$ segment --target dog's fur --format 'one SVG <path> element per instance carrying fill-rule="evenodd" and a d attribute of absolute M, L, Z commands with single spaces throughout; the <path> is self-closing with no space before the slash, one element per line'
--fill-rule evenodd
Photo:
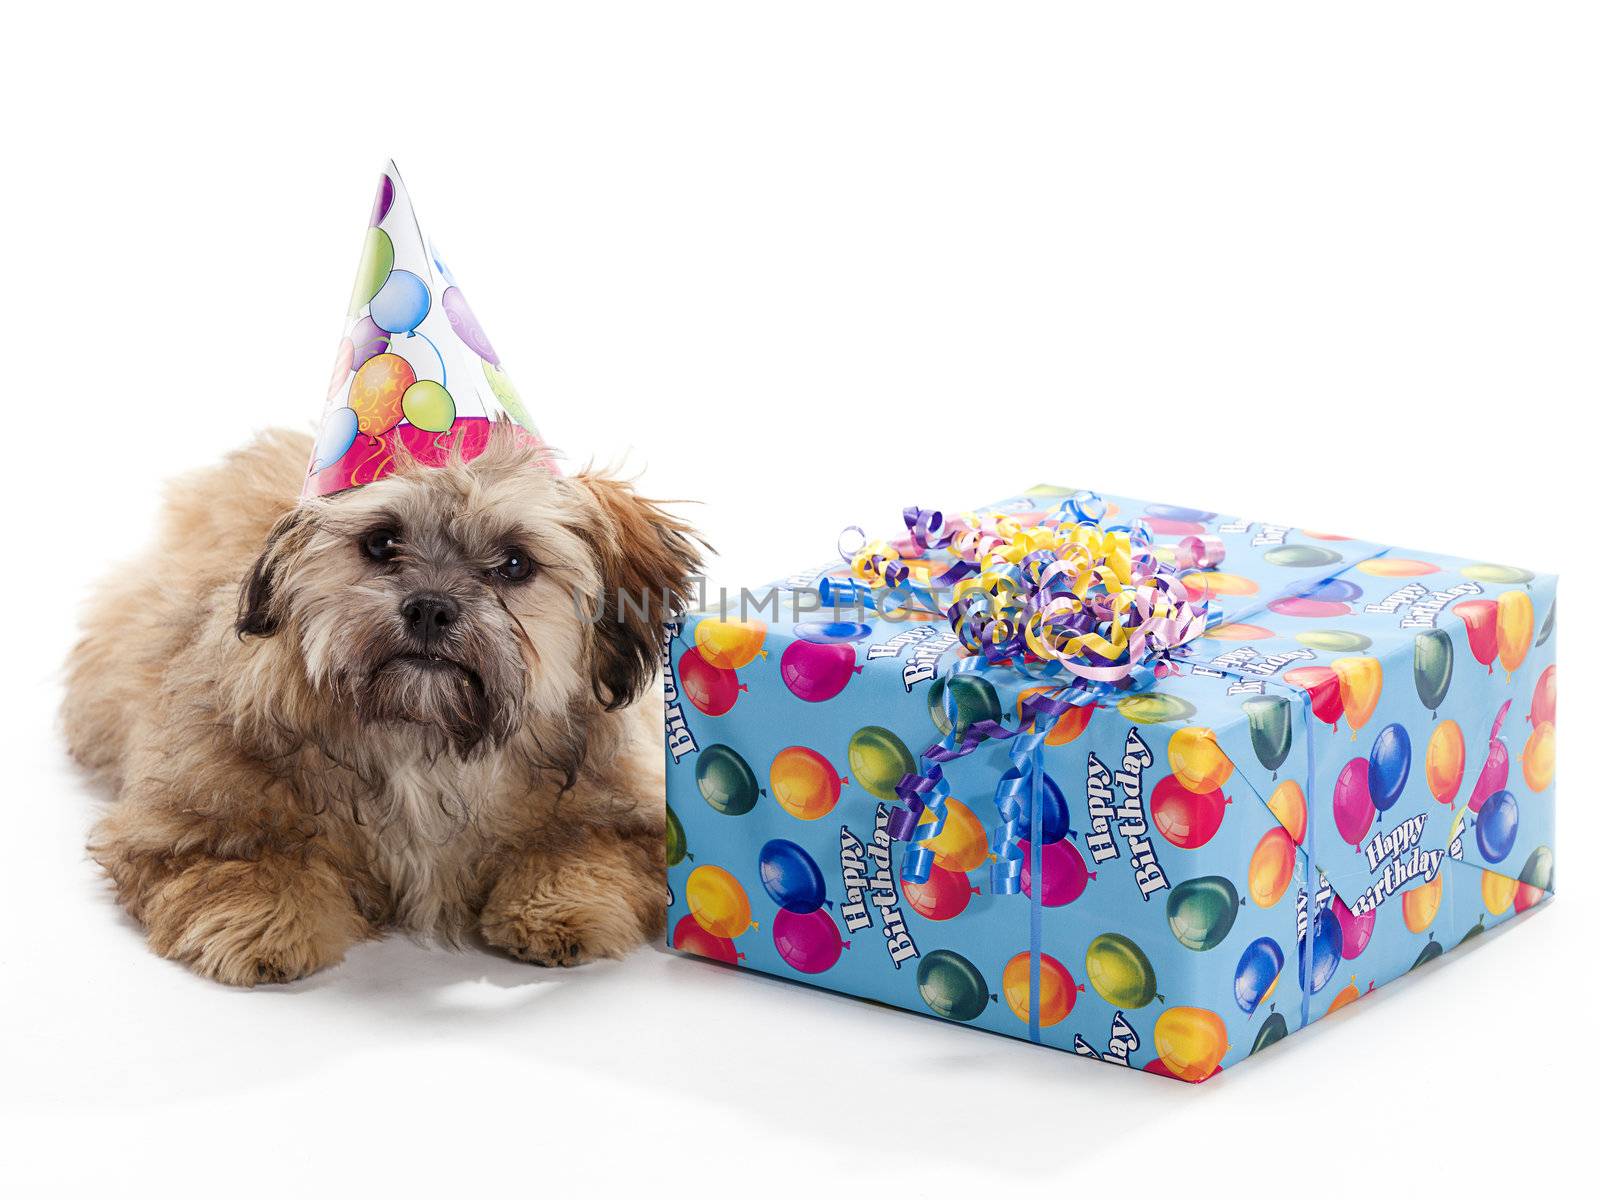
<path fill-rule="evenodd" d="M 90 849 L 156 951 L 230 985 L 293 980 L 340 960 L 349 946 L 392 926 L 453 944 L 477 935 L 528 962 L 561 966 L 625 952 L 662 929 L 665 903 L 660 705 L 652 687 L 662 622 L 698 570 L 698 541 L 687 527 L 622 483 L 600 475 L 554 476 L 501 424 L 481 458 L 437 468 L 405 465 L 391 478 L 325 499 L 295 503 L 312 443 L 304 436 L 274 432 L 172 490 L 158 546 L 102 586 L 69 661 L 64 721 L 73 755 L 110 785 L 117 799 L 93 832 Z M 460 613 L 428 654 L 418 654 L 401 607 L 419 590 L 453 598 Z M 539 564 L 533 578 L 516 584 L 493 574 L 513 546 Z M 392 561 L 375 562 L 361 547 L 374 529 L 394 530 L 400 544 Z"/>

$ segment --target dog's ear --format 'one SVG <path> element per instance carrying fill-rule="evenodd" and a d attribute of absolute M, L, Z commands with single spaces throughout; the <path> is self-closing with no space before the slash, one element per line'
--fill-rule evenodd
<path fill-rule="evenodd" d="M 300 544 L 303 532 L 309 528 L 307 510 L 297 506 L 280 518 L 267 535 L 264 547 L 241 586 L 236 627 L 239 637 L 251 636 L 270 637 L 278 631 L 283 615 L 277 587 L 288 553 Z"/>
<path fill-rule="evenodd" d="M 657 503 L 640 497 L 629 483 L 587 471 L 573 480 L 590 494 L 600 519 L 585 532 L 600 568 L 605 592 L 603 606 L 594 625 L 596 639 L 592 667 L 592 687 L 597 700 L 611 712 L 630 704 L 648 687 L 658 668 L 663 627 L 672 614 L 687 604 L 700 569 L 703 542 L 690 526 L 664 511 Z"/>

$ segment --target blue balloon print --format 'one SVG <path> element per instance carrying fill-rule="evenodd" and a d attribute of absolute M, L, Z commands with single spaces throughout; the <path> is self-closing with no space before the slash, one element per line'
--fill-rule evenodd
<path fill-rule="evenodd" d="M 813 621 L 800 623 L 794 626 L 795 636 L 810 642 L 826 644 L 858 641 L 872 633 L 872 625 L 858 622 L 824 622 Z"/>
<path fill-rule="evenodd" d="M 772 839 L 762 849 L 759 860 L 761 882 L 769 895 L 780 907 L 797 914 L 811 913 L 821 907 L 826 898 L 822 873 L 810 855 L 799 845 L 785 839 Z"/>
<path fill-rule="evenodd" d="M 1340 577 L 1319 581 L 1310 582 L 1286 594 L 1315 600 L 1340 603 L 1352 602 L 1361 598 L 1364 591 L 1356 584 Z"/>
<path fill-rule="evenodd" d="M 1373 806 L 1380 811 L 1387 811 L 1397 802 L 1408 778 L 1411 760 L 1410 736 L 1402 725 L 1392 722 L 1377 735 L 1369 756 L 1368 784 Z"/>
<path fill-rule="evenodd" d="M 1235 998 L 1242 1010 L 1247 1014 L 1253 1014 L 1282 971 L 1284 960 L 1283 951 L 1276 941 L 1269 937 L 1260 937 L 1247 946 L 1238 963 L 1235 981 Z"/>
<path fill-rule="evenodd" d="M 1310 934 L 1311 944 L 1309 957 L 1302 954 L 1299 971 L 1301 987 L 1313 994 L 1322 990 L 1332 978 L 1340 963 L 1343 947 L 1342 928 L 1331 909 L 1324 909 L 1316 915 Z M 1306 977 L 1306 958 L 1310 960 L 1310 981 L 1308 989 Z"/>
<path fill-rule="evenodd" d="M 1499 863 L 1509 855 L 1516 839 L 1519 817 L 1517 801 L 1510 791 L 1502 790 L 1493 794 L 1485 800 L 1478 815 L 1476 830 L 1476 838 L 1481 855 L 1490 863 Z"/>
<path fill-rule="evenodd" d="M 313 461 L 313 471 L 319 471 L 339 461 L 354 442 L 358 431 L 358 416 L 350 407 L 342 407 L 327 415 L 316 445 Z"/>
<path fill-rule="evenodd" d="M 1065 798 L 1056 782 L 1047 774 L 1042 774 L 1043 783 L 1040 808 L 1044 835 L 1040 844 L 1051 844 L 1059 841 L 1069 833 L 1070 819 Z M 1032 841 L 1031 805 L 1025 803 L 1019 822 L 1020 838 Z"/>
<path fill-rule="evenodd" d="M 1148 504 L 1144 510 L 1147 516 L 1173 521 L 1202 523 L 1214 519 L 1217 513 L 1184 507 L 1161 504 Z"/>
<path fill-rule="evenodd" d="M 398 269 L 392 271 L 383 285 L 370 302 L 370 317 L 379 328 L 391 333 L 412 333 L 430 311 L 431 299 L 427 286 L 418 276 L 406 270 Z"/>

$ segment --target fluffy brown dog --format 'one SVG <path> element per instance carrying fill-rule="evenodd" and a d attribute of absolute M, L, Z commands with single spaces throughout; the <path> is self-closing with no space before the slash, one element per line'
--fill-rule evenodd
<path fill-rule="evenodd" d="M 502 425 L 481 458 L 443 467 L 404 467 L 392 477 L 327 499 L 296 502 L 311 446 L 307 437 L 275 432 L 174 490 L 157 547 L 103 585 L 70 660 L 64 722 L 74 756 L 109 782 L 117 800 L 93 833 L 91 849 L 156 951 L 231 985 L 288 981 L 339 961 L 351 944 L 392 926 L 451 943 L 474 935 L 528 962 L 560 966 L 623 953 L 659 931 L 664 918 L 663 803 L 659 703 L 638 701 L 655 677 L 662 620 L 686 594 L 700 559 L 694 534 L 625 484 L 596 475 L 552 476 Z"/>

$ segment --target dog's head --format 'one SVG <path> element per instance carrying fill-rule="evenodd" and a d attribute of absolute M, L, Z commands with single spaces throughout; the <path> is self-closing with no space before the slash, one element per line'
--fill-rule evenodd
<path fill-rule="evenodd" d="M 654 677 L 663 620 L 686 598 L 699 562 L 699 542 L 690 529 L 622 482 L 593 473 L 561 478 L 537 467 L 535 454 L 502 422 L 481 457 L 436 468 L 406 464 L 384 480 L 326 499 L 303 503 L 278 521 L 242 587 L 238 625 L 241 637 L 273 639 L 279 653 L 297 655 L 311 694 L 362 724 L 408 724 L 436 731 L 459 755 L 504 743 L 522 728 L 558 727 L 588 705 L 616 709 L 634 700 Z"/>

